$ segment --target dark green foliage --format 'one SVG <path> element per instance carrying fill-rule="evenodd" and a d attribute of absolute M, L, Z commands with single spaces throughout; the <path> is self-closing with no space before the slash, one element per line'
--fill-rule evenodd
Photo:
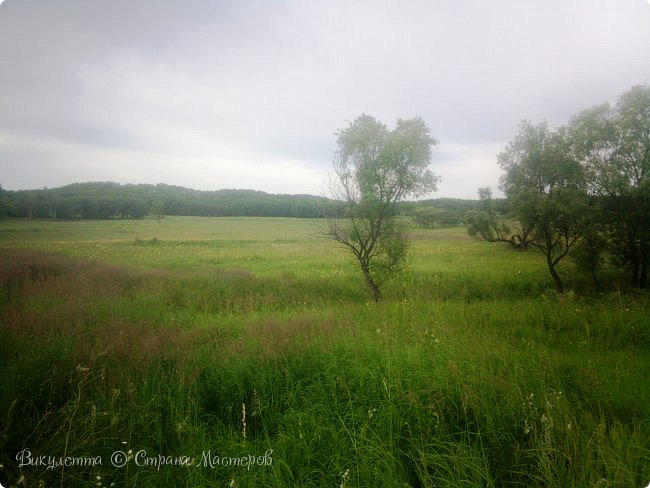
<path fill-rule="evenodd" d="M 650 87 L 636 86 L 623 94 L 614 109 L 607 104 L 593 107 L 573 118 L 567 127 L 551 130 L 546 122 L 535 125 L 524 120 L 516 137 L 498 157 L 499 165 L 506 171 L 501 181 L 512 212 L 522 230 L 519 240 L 513 234 L 512 241 L 523 247 L 532 246 L 540 250 L 545 256 L 549 271 L 559 291 L 564 291 L 565 285 L 556 267 L 563 258 L 572 253 L 579 268 L 591 275 L 594 284 L 598 285 L 598 273 L 606 256 L 610 258 L 609 264 L 629 270 L 633 287 L 646 288 L 650 253 Z M 468 212 L 466 216 L 469 233 L 490 241 L 501 240 L 494 216 L 485 210 Z"/>
<path fill-rule="evenodd" d="M 0 192 L 0 212 L 2 208 L 2 202 L 6 201 L 7 215 L 14 217 L 61 219 L 114 219 L 129 218 L 138 219 L 150 214 L 158 218 L 163 215 L 204 216 L 272 216 L 314 218 L 321 217 L 326 210 L 341 205 L 325 198 L 307 195 L 274 195 L 252 190 L 231 190 L 201 191 L 161 184 L 155 185 L 138 184 L 96 183 L 80 183 L 52 189 Z"/>
<path fill-rule="evenodd" d="M 470 210 L 477 210 L 480 206 L 478 200 L 447 198 L 439 198 L 435 199 L 427 199 L 415 201 L 406 201 L 402 202 L 398 205 L 399 213 L 409 215 L 421 208 L 425 208 L 429 209 L 433 208 L 453 214 L 459 219 L 463 216 Z M 497 213 L 505 216 L 509 211 L 507 199 L 503 198 L 493 198 L 492 202 Z"/>
<path fill-rule="evenodd" d="M 7 217 L 9 214 L 10 205 L 10 201 L 6 191 L 0 185 L 0 219 Z"/>
<path fill-rule="evenodd" d="M 598 275 L 603 266 L 604 260 L 604 254 L 607 248 L 607 241 L 605 232 L 603 230 L 602 225 L 598 225 L 596 219 L 584 228 L 582 236 L 572 253 L 572 257 L 582 272 L 589 274 L 592 278 L 594 286 L 599 287 L 599 282 Z"/>
<path fill-rule="evenodd" d="M 472 200 L 465 200 L 463 206 L 455 206 L 449 207 L 443 203 L 440 207 L 438 203 L 430 204 L 425 204 L 423 201 L 416 204 L 411 203 L 407 206 L 399 207 L 403 209 L 407 208 L 411 210 L 401 210 L 402 214 L 410 216 L 417 227 L 426 228 L 456 226 L 460 224 L 462 220 L 462 215 L 454 208 L 472 208 L 465 215 L 479 206 Z"/>
<path fill-rule="evenodd" d="M 465 215 L 465 221 L 470 235 L 489 242 L 506 242 L 513 243 L 513 239 L 510 235 L 511 230 L 510 227 L 497 212 L 496 204 L 492 198 L 492 190 L 488 187 L 479 188 L 479 210 L 469 210 Z"/>
<path fill-rule="evenodd" d="M 438 219 L 438 215 L 441 211 L 434 207 L 420 207 L 414 209 L 411 213 L 413 220 L 418 227 L 427 228 L 433 228 L 436 223 Z"/>
<path fill-rule="evenodd" d="M 572 119 L 570 126 L 576 154 L 587 172 L 589 192 L 598 200 L 601 211 L 593 223 L 601 229 L 607 249 L 614 259 L 613 264 L 629 269 L 631 285 L 641 288 L 647 287 L 648 266 L 650 262 L 650 86 L 635 86 L 623 94 L 614 108 L 606 104 L 590 108 Z"/>
<path fill-rule="evenodd" d="M 520 124 L 519 134 L 498 157 L 499 164 L 506 172 L 502 178 L 503 187 L 510 201 L 513 212 L 523 228 L 528 229 L 531 238 L 530 245 L 539 249 L 545 256 L 549 271 L 559 291 L 564 291 L 565 286 L 557 270 L 557 265 L 578 242 L 586 226 L 585 213 L 587 206 L 584 170 L 573 156 L 570 140 L 565 130 L 551 131 L 546 123 L 535 125 L 525 121 Z"/>

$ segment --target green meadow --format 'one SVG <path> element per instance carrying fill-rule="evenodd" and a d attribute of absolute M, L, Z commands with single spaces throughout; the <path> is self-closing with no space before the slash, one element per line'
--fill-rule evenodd
<path fill-rule="evenodd" d="M 282 218 L 220 218 L 166 217 L 159 223 L 152 219 L 59 222 L 14 220 L 0 221 L 0 478 L 2 486 L 110 487 L 646 487 L 650 477 L 650 295 L 614 282 L 595 292 L 589 278 L 567 273 L 568 293 L 558 295 L 540 254 L 472 240 L 463 228 L 411 229 L 408 267 L 383 287 L 384 301 L 372 303 L 351 256 L 322 236 L 318 221 Z"/>

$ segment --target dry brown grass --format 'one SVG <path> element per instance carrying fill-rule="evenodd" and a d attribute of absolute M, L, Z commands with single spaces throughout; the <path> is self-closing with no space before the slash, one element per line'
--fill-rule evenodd
<path fill-rule="evenodd" d="M 170 325 L 156 326 L 146 322 L 129 322 L 121 320 L 111 320 L 96 328 L 94 333 L 77 342 L 74 355 L 80 363 L 91 360 L 95 355 L 104 355 L 118 366 L 127 366 L 131 369 L 145 369 L 154 362 L 165 359 L 180 363 L 188 358 L 188 353 L 194 347 L 202 342 L 202 332 L 195 329 L 185 329 L 177 325 Z"/>
<path fill-rule="evenodd" d="M 274 358 L 307 351 L 314 346 L 330 348 L 332 343 L 350 335 L 349 324 L 342 324 L 333 317 L 321 314 L 308 314 L 291 318 L 244 319 L 243 325 L 196 327 L 178 321 L 164 310 L 158 314 L 142 313 L 140 303 L 155 303 L 159 293 L 165 293 L 166 282 L 174 289 L 182 288 L 182 280 L 191 278 L 186 271 L 142 270 L 30 250 L 7 250 L 0 257 L 0 284 L 5 292 L 4 303 L 0 303 L 3 329 L 14 344 L 28 344 L 39 347 L 68 344 L 74 363 L 86 368 L 99 356 L 119 367 L 143 369 L 160 360 L 187 361 L 197 349 L 203 346 L 214 348 L 222 359 L 235 359 L 243 357 Z M 246 282 L 256 278 L 245 269 L 223 268 L 208 276 L 201 272 L 191 275 L 196 278 Z M 239 297 L 242 304 L 253 310 L 265 303 L 272 304 L 275 299 L 272 293 Z M 138 296 L 153 298 L 139 302 Z M 209 299 L 198 295 L 197 301 Z M 151 317 L 162 317 L 158 323 Z"/>
<path fill-rule="evenodd" d="M 104 296 L 114 296 L 137 284 L 139 277 L 136 271 L 124 266 L 112 266 L 89 260 L 73 259 L 59 254 L 49 253 L 26 249 L 4 249 L 0 254 L 0 285 L 10 301 L 18 293 L 31 296 L 42 292 L 60 296 L 62 300 L 71 297 Z"/>
<path fill-rule="evenodd" d="M 220 351 L 224 358 L 239 358 L 245 356 L 252 356 L 262 359 L 276 358 L 293 354 L 304 353 L 317 344 L 321 348 L 327 349 L 345 333 L 341 325 L 330 319 L 319 315 L 307 315 L 284 320 L 273 319 L 259 320 L 246 323 L 240 329 L 231 331 L 227 336 L 220 339 Z"/>
<path fill-rule="evenodd" d="M 13 344 L 28 344 L 33 347 L 47 347 L 56 344 L 73 344 L 73 360 L 83 367 L 93 362 L 95 357 L 102 356 L 118 365 L 127 365 L 131 368 L 145 368 L 153 362 L 162 359 L 184 360 L 192 346 L 202 341 L 201 330 L 186 328 L 176 323 L 159 324 L 144 320 L 131 320 L 111 313 L 112 299 L 128 299 L 145 281 L 161 277 L 155 272 L 147 272 L 85 260 L 76 260 L 59 255 L 27 250 L 5 250 L 0 257 L 0 284 L 4 297 L 0 309 L 2 329 Z M 105 308 L 103 314 L 97 308 Z"/>

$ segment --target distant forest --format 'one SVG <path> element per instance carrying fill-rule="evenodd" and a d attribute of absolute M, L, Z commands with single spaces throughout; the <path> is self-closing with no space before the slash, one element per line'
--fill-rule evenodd
<path fill-rule="evenodd" d="M 84 219 L 140 219 L 146 216 L 161 217 L 165 215 L 190 216 L 234 216 L 319 218 L 342 207 L 340 202 L 323 197 L 304 195 L 269 194 L 264 192 L 251 190 L 225 189 L 213 191 L 203 191 L 163 184 L 122 184 L 110 182 L 92 182 L 88 183 L 77 183 L 57 188 L 33 190 L 0 190 L 0 217 L 61 220 Z M 466 211 L 478 208 L 478 200 L 448 199 L 443 198 L 413 202 L 401 202 L 400 213 L 414 217 L 416 224 L 425 227 L 436 225 L 455 225 L 461 223 Z M 501 212 L 507 212 L 505 201 L 496 200 Z"/>

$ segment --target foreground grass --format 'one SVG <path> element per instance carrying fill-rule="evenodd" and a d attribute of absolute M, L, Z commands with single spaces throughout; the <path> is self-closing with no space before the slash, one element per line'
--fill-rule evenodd
<path fill-rule="evenodd" d="M 0 335 L 0 480 L 4 485 L 53 486 L 472 486 L 642 487 L 650 480 L 650 417 L 649 392 L 650 306 L 647 295 L 625 292 L 555 295 L 538 256 L 471 241 L 458 229 L 414 232 L 411 268 L 387 287 L 385 303 L 369 304 L 357 271 L 342 252 L 318 237 L 313 222 L 287 219 L 166 219 L 159 225 L 154 222 L 0 223 L 0 309 L 2 324 Z M 101 459 L 96 466 L 20 466 L 15 456 L 26 449 L 36 456 Z M 158 455 L 168 456 L 194 458 L 194 466 L 154 465 Z M 114 467 L 110 456 L 125 452 L 127 465 Z M 241 467 L 242 456 L 255 456 L 255 465 Z"/>

